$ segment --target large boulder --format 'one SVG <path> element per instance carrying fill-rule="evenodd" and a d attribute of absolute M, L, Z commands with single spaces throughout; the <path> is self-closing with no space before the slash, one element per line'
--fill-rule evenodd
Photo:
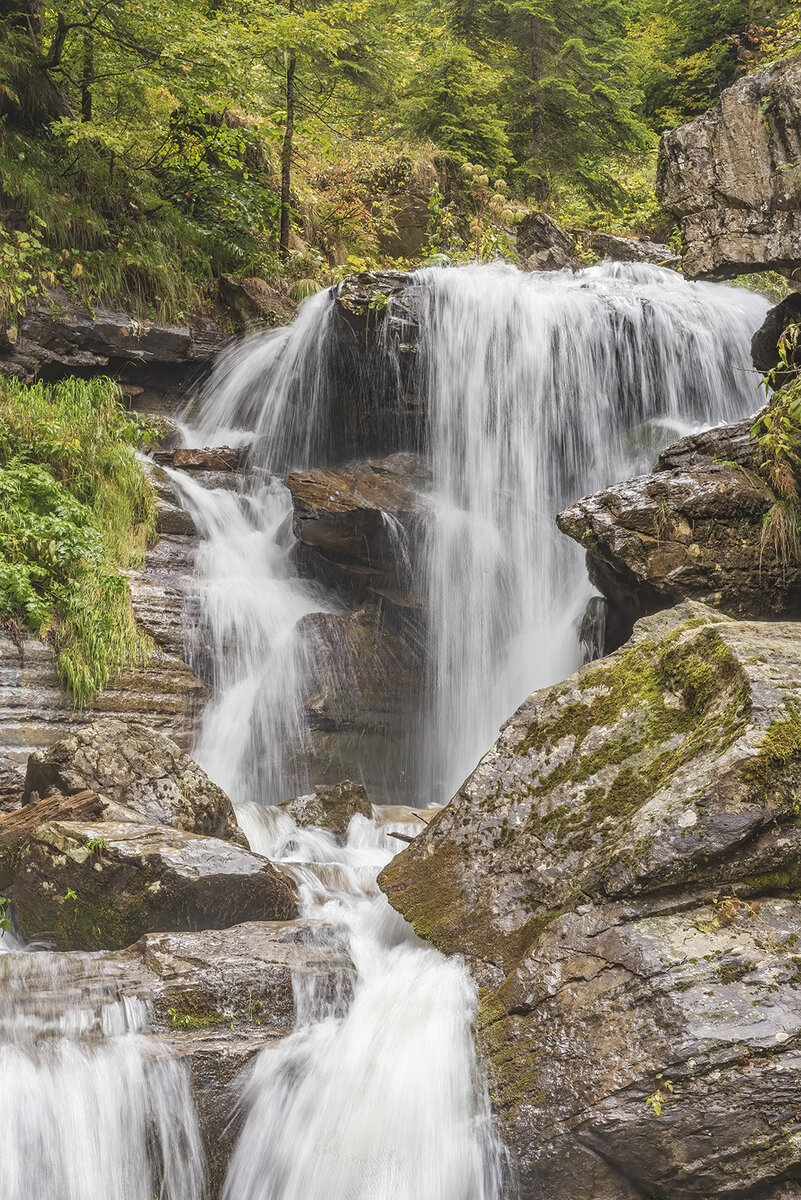
<path fill-rule="evenodd" d="M 735 616 L 797 616 L 801 610 L 801 565 L 780 538 L 780 510 L 773 510 L 777 498 L 757 470 L 760 459 L 759 443 L 748 437 L 748 422 L 683 440 L 663 453 L 654 473 L 620 483 L 576 502 L 557 516 L 558 526 L 586 549 L 590 578 L 610 601 L 609 645 L 616 646 L 629 635 L 635 618 L 685 599 L 701 600 Z"/>
<path fill-rule="evenodd" d="M 117 949 L 131 944 L 146 932 L 221 929 L 246 921 L 292 919 L 299 913 L 293 884 L 266 859 L 230 842 L 133 820 L 56 821 L 40 826 L 31 835 L 20 852 L 11 894 L 20 931 L 27 940 L 46 941 L 58 949 Z"/>
<path fill-rule="evenodd" d="M 795 56 L 739 81 L 724 92 L 709 112 L 662 136 L 656 191 L 663 205 L 680 219 L 685 247 L 683 268 L 688 277 L 729 276 L 743 272 L 773 269 L 789 272 L 801 265 L 801 196 L 798 185 L 801 162 L 801 59 Z"/>
<path fill-rule="evenodd" d="M 373 815 L 371 802 L 363 785 L 346 780 L 333 786 L 316 788 L 315 792 L 287 800 L 281 807 L 300 827 L 317 826 L 330 830 L 339 840 L 344 840 L 352 817 L 358 814 L 370 819 Z"/>
<path fill-rule="evenodd" d="M 670 1200 L 722 1196 L 776 1197 L 781 1183 L 801 1180 L 801 1122 L 795 1100 L 801 1086 L 800 901 L 801 833 L 796 820 L 801 783 L 801 644 L 795 624 L 734 622 L 698 604 L 642 620 L 626 648 L 525 701 L 452 801 L 379 876 L 384 891 L 419 933 L 446 952 L 465 954 L 483 988 L 478 1039 L 487 1063 L 494 1110 L 514 1160 L 524 1200 L 631 1200 L 645 1195 Z"/>
<path fill-rule="evenodd" d="M 160 732 L 138 722 L 108 718 L 93 723 L 42 751 L 32 754 L 28 762 L 24 800 L 29 801 L 35 792 L 41 799 L 56 791 L 68 795 L 90 789 L 132 810 L 147 821 L 185 831 L 245 843 L 231 803 L 227 796 L 177 744 Z"/>

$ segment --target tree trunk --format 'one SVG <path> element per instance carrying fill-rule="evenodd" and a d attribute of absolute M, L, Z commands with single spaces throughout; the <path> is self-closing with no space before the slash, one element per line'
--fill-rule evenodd
<path fill-rule="evenodd" d="M 532 159 L 537 163 L 542 160 L 542 110 L 539 86 L 544 67 L 545 47 L 542 24 L 539 18 L 532 15 L 529 19 L 531 94 L 530 122 Z M 538 203 L 544 203 L 548 196 L 549 189 L 546 172 L 542 170 L 534 183 L 534 193 Z"/>
<path fill-rule="evenodd" d="M 84 122 L 90 122 L 92 118 L 92 108 L 93 104 L 92 91 L 92 85 L 94 78 L 94 39 L 91 32 L 87 32 L 84 36 L 83 43 L 83 52 L 81 82 L 81 114 Z"/>
<path fill-rule="evenodd" d="M 8 70 L 8 79 L 13 96 L 0 96 L 0 117 L 6 115 L 11 124 L 34 131 L 62 116 L 75 116 L 74 112 L 59 86 L 50 74 L 40 41 L 42 26 L 43 4 L 38 0 L 0 0 L 0 35 L 13 54 L 12 65 Z"/>
<path fill-rule="evenodd" d="M 287 63 L 286 76 L 286 119 L 281 158 L 281 201 L 279 251 L 282 258 L 286 260 L 289 252 L 291 173 L 295 110 L 295 84 L 296 56 L 294 52 L 290 52 Z"/>

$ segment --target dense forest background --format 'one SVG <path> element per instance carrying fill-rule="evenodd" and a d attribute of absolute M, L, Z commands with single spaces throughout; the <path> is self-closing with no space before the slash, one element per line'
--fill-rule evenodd
<path fill-rule="evenodd" d="M 672 224 L 652 194 L 658 133 L 705 110 L 735 77 L 801 45 L 799 4 L 780 0 L 450 0 L 437 4 L 400 0 L 72 0 L 46 5 L 33 0 L 0 0 L 0 312 L 8 323 L 43 286 L 61 285 L 85 302 L 124 304 L 140 315 L 180 321 L 214 300 L 221 276 L 259 276 L 292 301 L 356 268 L 513 254 L 515 223 L 531 208 L 544 210 L 568 225 L 671 237 Z M 426 240 L 410 252 L 402 227 L 416 204 Z"/>

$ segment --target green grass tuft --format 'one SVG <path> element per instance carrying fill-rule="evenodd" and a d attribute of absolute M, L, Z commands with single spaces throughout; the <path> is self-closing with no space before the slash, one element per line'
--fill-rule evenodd
<path fill-rule="evenodd" d="M 13 379 L 0 382 L 0 618 L 19 621 L 35 634 L 50 637 L 56 651 L 59 674 L 80 708 L 125 668 L 143 660 L 151 645 L 135 624 L 127 580 L 120 569 L 140 564 L 147 544 L 155 536 L 155 499 L 134 452 L 144 428 L 122 408 L 118 386 L 109 379 L 84 380 L 69 378 L 59 383 L 26 386 Z"/>

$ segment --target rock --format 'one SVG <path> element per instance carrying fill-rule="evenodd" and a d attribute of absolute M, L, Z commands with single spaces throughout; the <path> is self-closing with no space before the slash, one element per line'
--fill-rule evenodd
<path fill-rule="evenodd" d="M 255 277 L 242 277 L 231 275 L 222 275 L 218 282 L 221 299 L 231 312 L 238 327 L 247 330 L 282 324 L 290 320 L 295 314 L 296 306 L 289 297 L 271 286 L 265 280 Z"/>
<path fill-rule="evenodd" d="M 409 291 L 410 278 L 405 272 L 389 270 L 362 272 L 346 277 L 335 289 L 335 309 L 338 316 L 363 340 L 382 323 L 389 313 L 390 301 L 397 298 L 404 305 Z"/>
<path fill-rule="evenodd" d="M 681 264 L 680 257 L 666 245 L 656 243 L 645 237 L 630 237 L 615 235 L 606 232 L 574 229 L 569 232 L 580 241 L 582 245 L 603 259 L 620 262 L 643 262 L 678 269 Z"/>
<path fill-rule="evenodd" d="M 47 799 L 27 804 L 10 813 L 0 816 L 0 890 L 9 888 L 13 881 L 21 851 L 27 840 L 39 826 L 54 820 L 78 821 L 103 819 L 107 804 L 94 792 L 87 790 L 66 796 L 58 792 L 49 795 Z"/>
<path fill-rule="evenodd" d="M 193 833 L 234 841 L 247 846 L 228 797 L 178 745 L 163 734 L 139 722 L 109 718 L 95 722 L 44 750 L 34 753 L 29 757 L 23 802 L 29 802 L 35 792 L 41 799 L 56 791 L 68 796 L 89 789 L 133 810 L 146 821 Z"/>
<path fill-rule="evenodd" d="M 796 183 L 801 162 L 801 60 L 793 56 L 752 75 L 746 76 L 723 92 L 716 105 L 699 118 L 662 135 L 656 192 L 663 205 L 680 220 L 685 246 L 683 268 L 688 277 L 721 276 L 770 269 L 790 272 L 801 264 L 801 201 Z"/>
<path fill-rule="evenodd" d="M 418 489 L 431 477 L 427 462 L 411 453 L 398 453 L 378 461 L 353 464 L 338 472 L 318 468 L 291 474 L 286 481 L 293 501 L 293 532 L 306 552 L 300 559 L 305 573 L 314 575 L 336 587 L 346 586 L 360 601 L 372 593 L 405 606 L 418 607 L 424 603 L 418 593 L 419 583 L 413 563 L 413 545 L 419 541 L 427 512 Z"/>
<path fill-rule="evenodd" d="M 288 920 L 298 915 L 294 885 L 266 859 L 230 842 L 142 822 L 110 821 L 80 822 L 54 821 L 39 827 L 29 838 L 20 854 L 12 892 L 14 910 L 22 935 L 28 940 L 45 940 L 60 950 L 118 949 L 130 945 L 146 932 L 221 929 L 250 920 Z"/>
<path fill-rule="evenodd" d="M 225 472 L 236 471 L 242 468 L 247 451 L 247 447 L 234 448 L 223 446 L 210 448 L 190 448 L 180 447 L 169 451 L 159 452 L 154 456 L 159 465 L 170 465 L 178 469 L 193 471 L 204 471 Z"/>
<path fill-rule="evenodd" d="M 138 623 L 166 653 L 182 658 L 187 654 L 192 656 L 198 625 L 194 601 L 193 569 L 197 547 L 198 532 L 191 514 L 182 506 L 180 493 L 174 481 L 162 467 L 148 460 L 144 467 L 156 494 L 158 542 L 147 550 L 144 564 L 138 569 L 127 571 L 133 609 Z"/>
<path fill-rule="evenodd" d="M 557 516 L 558 527 L 586 548 L 590 577 L 610 601 L 607 647 L 617 645 L 629 635 L 634 619 L 684 599 L 699 599 L 735 616 L 795 615 L 801 611 L 801 565 L 774 543 L 764 519 L 775 503 L 775 495 L 756 471 L 760 461 L 759 445 L 747 435 L 750 422 L 686 438 L 661 454 L 655 473 L 621 483 L 575 503 Z"/>
<path fill-rule="evenodd" d="M 21 806 L 25 779 L 25 774 L 19 765 L 7 760 L 0 760 L 0 813 L 13 812 Z"/>
<path fill-rule="evenodd" d="M 775 1196 L 785 1180 L 801 1178 L 801 1124 L 794 1099 L 801 1084 L 801 987 L 800 831 L 795 814 L 801 779 L 801 641 L 796 624 L 733 621 L 695 603 L 641 621 L 631 642 L 619 652 L 528 698 L 452 801 L 384 871 L 379 880 L 390 901 L 422 935 L 445 952 L 465 954 L 483 988 L 478 1037 L 488 1069 L 493 1107 L 512 1157 L 522 1200 L 590 1200 L 659 1195 L 666 1200 L 732 1195 Z"/>
<path fill-rule="evenodd" d="M 408 729 L 421 718 L 425 666 L 424 635 L 414 612 L 408 614 L 384 604 L 367 602 L 350 614 L 311 613 L 300 620 L 297 631 L 305 647 L 308 666 L 301 703 L 309 734 L 300 778 L 305 774 L 322 784 L 333 785 L 346 778 L 358 778 L 380 803 L 425 802 L 425 798 L 411 793 L 416 784 L 405 775 L 408 759 Z"/>
<path fill-rule="evenodd" d="M 115 374 L 124 368 L 175 367 L 193 367 L 210 362 L 229 339 L 211 321 L 199 319 L 194 326 L 166 326 L 99 305 L 91 310 L 60 288 L 54 288 L 29 310 L 20 323 L 18 339 L 0 357 L 0 374 L 16 374 L 31 378 L 43 371 L 53 372 L 104 368 Z"/>
<path fill-rule="evenodd" d="M 49 644 L 34 637 L 24 637 L 21 651 L 12 638 L 0 630 L 0 755 L 7 763 L 23 765 L 32 751 L 43 748 L 101 716 L 115 716 L 122 719 L 145 719 L 149 725 L 162 730 L 184 747 L 192 743 L 195 715 L 209 691 L 187 664 L 176 657 L 156 648 L 142 667 L 125 671 L 84 709 L 76 710 L 70 697 L 59 680 L 53 650 Z"/>
<path fill-rule="evenodd" d="M 544 212 L 531 212 L 526 215 L 517 227 L 517 254 L 529 270 L 547 270 L 580 266 L 577 256 L 577 246 L 575 237 Z"/>
<path fill-rule="evenodd" d="M 372 806 L 364 787 L 360 784 L 346 780 L 331 787 L 317 788 L 314 793 L 294 798 L 279 806 L 301 827 L 313 825 L 328 829 L 340 840 L 344 840 L 352 817 L 359 814 L 371 819 L 373 814 Z"/>
<path fill-rule="evenodd" d="M 793 292 L 769 311 L 762 325 L 753 336 L 751 346 L 753 364 L 756 369 L 765 374 L 780 366 L 779 349 L 780 338 L 790 327 L 801 322 L 801 293 Z M 789 364 L 794 370 L 790 372 L 782 372 L 777 382 L 784 382 L 793 376 L 801 366 L 801 348 L 787 344 L 786 349 Z"/>
<path fill-rule="evenodd" d="M 724 462 L 756 470 L 761 466 L 763 459 L 759 443 L 749 435 L 755 419 L 751 417 L 735 424 L 719 426 L 683 437 L 660 452 L 654 469 L 658 472 L 674 469 L 691 469 L 699 465 L 706 466 Z"/>

